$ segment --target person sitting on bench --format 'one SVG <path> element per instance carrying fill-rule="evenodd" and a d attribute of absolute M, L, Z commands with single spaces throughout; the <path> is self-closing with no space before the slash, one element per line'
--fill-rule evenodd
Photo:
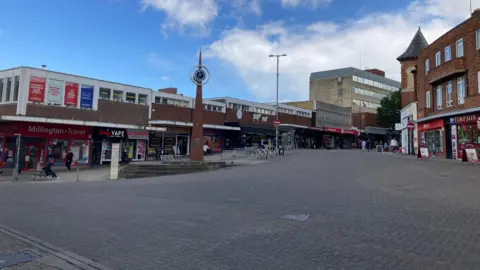
<path fill-rule="evenodd" d="M 41 169 L 45 171 L 45 175 L 47 176 L 51 175 L 52 177 L 53 178 L 58 180 L 60 179 L 52 169 L 53 163 L 54 165 L 54 161 L 53 159 L 49 159 L 47 163 L 46 167 L 45 167 Z"/>

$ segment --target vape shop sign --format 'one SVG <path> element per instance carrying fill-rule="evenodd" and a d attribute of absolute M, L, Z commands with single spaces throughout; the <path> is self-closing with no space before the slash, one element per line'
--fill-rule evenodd
<path fill-rule="evenodd" d="M 121 139 L 126 139 L 127 137 L 127 133 L 126 129 L 116 128 L 101 128 L 98 133 L 100 135 L 108 138 Z"/>

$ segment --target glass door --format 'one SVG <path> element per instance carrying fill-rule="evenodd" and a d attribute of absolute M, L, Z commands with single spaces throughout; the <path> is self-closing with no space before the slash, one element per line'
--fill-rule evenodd
<path fill-rule="evenodd" d="M 25 165 L 24 169 L 27 170 L 32 170 L 39 169 L 39 162 L 41 158 L 42 151 L 40 145 L 36 144 L 25 144 Z"/>
<path fill-rule="evenodd" d="M 187 135 L 178 135 L 177 138 L 177 155 L 181 155 L 181 156 L 190 154 L 189 153 L 189 136 Z"/>

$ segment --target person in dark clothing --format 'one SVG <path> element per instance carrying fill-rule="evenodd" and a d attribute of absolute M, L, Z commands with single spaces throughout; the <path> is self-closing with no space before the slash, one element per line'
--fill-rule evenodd
<path fill-rule="evenodd" d="M 366 143 L 366 147 L 368 152 L 369 152 L 372 146 L 371 144 L 371 140 L 369 138 Z"/>
<path fill-rule="evenodd" d="M 73 161 L 73 154 L 70 149 L 66 156 L 66 164 L 65 164 L 69 172 L 71 171 L 71 165 Z"/>
<path fill-rule="evenodd" d="M 46 165 L 47 166 L 42 169 L 45 171 L 45 175 L 48 176 L 52 175 L 52 178 L 56 179 L 60 179 L 52 169 L 54 162 L 54 160 L 53 159 L 49 159 Z"/>
<path fill-rule="evenodd" d="M 126 150 L 122 153 L 121 160 L 121 161 L 125 166 L 128 162 L 128 154 Z"/>

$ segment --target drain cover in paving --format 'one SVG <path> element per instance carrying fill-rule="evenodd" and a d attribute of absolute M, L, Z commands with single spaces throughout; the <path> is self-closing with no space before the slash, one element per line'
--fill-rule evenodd
<path fill-rule="evenodd" d="M 282 218 L 296 221 L 302 221 L 300 222 L 307 221 L 309 219 L 310 215 L 300 214 L 294 214 L 292 215 L 286 215 L 282 216 Z"/>
<path fill-rule="evenodd" d="M 0 269 L 3 268 L 13 266 L 32 261 L 37 259 L 39 257 L 28 251 L 24 251 L 22 252 L 15 253 L 9 254 L 0 254 Z"/>

